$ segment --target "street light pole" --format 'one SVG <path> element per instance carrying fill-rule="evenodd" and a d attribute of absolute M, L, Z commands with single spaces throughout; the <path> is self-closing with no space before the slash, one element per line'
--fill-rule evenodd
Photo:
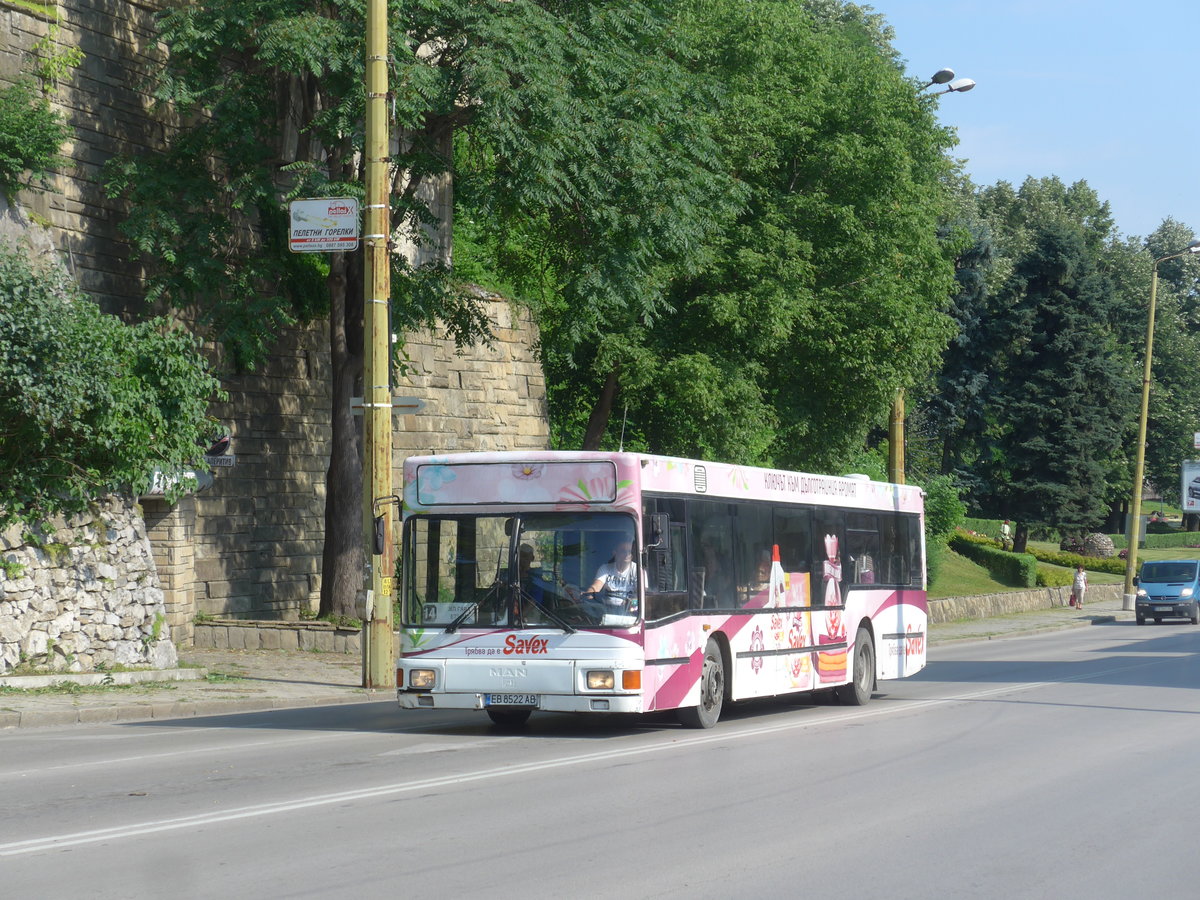
<path fill-rule="evenodd" d="M 888 481 L 895 484 L 905 484 L 905 397 L 903 387 L 894 396 L 889 420 L 888 441 Z M 973 80 L 966 78 L 955 80 L 955 71 L 949 68 L 942 68 L 933 74 L 922 89 L 937 85 L 947 85 L 944 91 L 933 92 L 939 95 L 952 92 L 965 92 L 971 90 L 976 84 Z"/>
<path fill-rule="evenodd" d="M 1200 241 L 1194 241 L 1182 251 L 1155 259 L 1152 268 L 1142 385 L 1141 402 L 1135 460 L 1135 471 L 1129 521 L 1127 529 L 1128 542 L 1123 602 L 1123 610 L 1134 610 L 1136 597 L 1133 587 L 1133 580 L 1136 570 L 1145 456 L 1145 452 L 1156 305 L 1157 271 L 1159 263 L 1189 254 L 1200 253 Z"/>

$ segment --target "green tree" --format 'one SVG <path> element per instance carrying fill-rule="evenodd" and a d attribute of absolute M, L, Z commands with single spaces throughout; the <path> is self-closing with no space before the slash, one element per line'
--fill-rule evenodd
<path fill-rule="evenodd" d="M 156 468 L 169 480 L 195 465 L 214 424 L 205 412 L 218 386 L 191 335 L 161 318 L 128 326 L 87 300 L 56 266 L 36 266 L 22 250 L 0 244 L 0 524 L 78 511 L 104 493 L 144 490 Z"/>
<path fill-rule="evenodd" d="M 1130 353 L 1118 340 L 1114 322 L 1119 307 L 1111 279 L 1098 270 L 1082 229 L 1059 222 L 1050 222 L 1030 230 L 1030 248 L 1015 261 L 1013 276 L 1001 300 L 1005 317 L 996 332 L 1003 357 L 992 378 L 995 386 L 990 403 L 995 418 L 979 465 L 986 485 L 978 496 L 993 513 L 1016 520 L 1015 550 L 1022 553 L 1031 524 L 1072 531 L 1098 527 L 1107 510 L 1107 486 L 1124 460 L 1121 449 L 1132 409 Z"/>
<path fill-rule="evenodd" d="M 716 181 L 705 175 L 710 151 L 690 80 L 678 62 L 664 2 L 485 0 L 402 0 L 389 6 L 395 123 L 401 149 L 394 155 L 393 224 L 420 243 L 436 223 L 424 188 L 452 171 L 451 136 L 463 130 L 482 218 L 489 223 L 534 222 L 571 239 L 538 258 L 573 309 L 569 327 L 585 331 L 627 308 L 654 315 L 661 259 L 686 256 L 709 217 L 700 199 Z M 282 201 L 295 196 L 362 195 L 362 5 L 356 0 L 220 0 L 172 7 L 160 19 L 170 58 L 158 90 L 187 124 L 160 157 L 120 161 L 110 168 L 110 190 L 137 211 L 123 225 L 153 269 L 150 296 L 182 307 L 199 306 L 207 332 L 225 344 L 243 367 L 259 364 L 279 330 L 320 315 L 329 315 L 333 366 L 333 421 L 320 611 L 350 615 L 362 580 L 361 462 L 348 402 L 362 371 L 361 260 L 334 253 L 327 261 L 287 253 Z M 488 336 L 487 323 L 469 295 L 456 292 L 445 264 L 408 265 L 397 255 L 393 267 L 392 324 L 399 333 L 423 326 L 448 330 L 462 345 Z"/>
<path fill-rule="evenodd" d="M 564 446 L 616 446 L 617 429 L 606 430 L 610 412 L 628 418 L 624 443 L 663 452 L 813 468 L 838 468 L 860 448 L 872 423 L 882 421 L 897 389 L 914 384 L 933 368 L 950 324 L 942 312 L 952 285 L 952 268 L 935 235 L 954 138 L 934 120 L 934 105 L 900 69 L 877 22 L 850 4 L 820 4 L 815 16 L 803 2 L 748 4 L 726 0 L 693 0 L 675 7 L 695 77 L 720 85 L 714 108 L 722 164 L 736 181 L 739 204 L 694 254 L 697 271 L 669 271 L 668 316 L 624 315 L 594 324 L 592 334 L 580 333 L 572 305 L 542 305 L 542 325 L 557 440 Z"/>
<path fill-rule="evenodd" d="M 1181 461 L 1196 457 L 1193 441 L 1194 433 L 1200 430 L 1200 259 L 1190 255 L 1160 262 L 1156 301 L 1156 319 L 1152 366 L 1152 385 L 1147 427 L 1146 477 L 1169 502 L 1179 502 Z M 1166 219 L 1145 241 L 1144 249 L 1139 254 L 1138 304 L 1140 337 L 1137 346 L 1143 343 L 1149 290 L 1149 271 L 1153 260 L 1179 253 L 1195 239 L 1195 232 L 1173 219 Z"/>

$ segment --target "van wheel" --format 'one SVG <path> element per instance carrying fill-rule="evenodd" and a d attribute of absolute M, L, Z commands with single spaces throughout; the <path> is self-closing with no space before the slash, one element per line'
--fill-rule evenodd
<path fill-rule="evenodd" d="M 1139 627 L 1145 625 L 1145 618 L 1139 614 L 1136 618 L 1136 623 Z"/>
<path fill-rule="evenodd" d="M 833 690 L 842 705 L 862 706 L 867 704 L 873 692 L 875 680 L 875 654 L 870 632 L 861 626 L 857 631 L 853 661 L 852 681 Z"/>
<path fill-rule="evenodd" d="M 485 711 L 495 725 L 505 728 L 516 728 L 524 725 L 530 717 L 532 710 L 528 709 L 507 709 L 489 708 Z"/>
<path fill-rule="evenodd" d="M 714 726 L 718 721 L 723 707 L 725 688 L 725 676 L 723 658 L 716 642 L 710 639 L 706 644 L 700 683 L 700 702 L 698 706 L 677 709 L 677 718 L 684 727 L 708 729 Z"/>

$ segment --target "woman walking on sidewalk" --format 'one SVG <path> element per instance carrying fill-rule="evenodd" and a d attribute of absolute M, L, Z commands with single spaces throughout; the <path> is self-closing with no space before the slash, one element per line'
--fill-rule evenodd
<path fill-rule="evenodd" d="M 1072 596 L 1073 604 L 1078 608 L 1082 608 L 1084 604 L 1084 598 L 1087 587 L 1087 578 L 1083 564 L 1079 564 L 1076 569 L 1074 576 L 1072 588 Z"/>

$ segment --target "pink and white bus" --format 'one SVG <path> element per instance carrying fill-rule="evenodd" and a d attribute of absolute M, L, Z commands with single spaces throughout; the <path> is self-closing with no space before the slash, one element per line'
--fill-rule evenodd
<path fill-rule="evenodd" d="M 404 709 L 481 709 L 500 725 L 521 725 L 534 710 L 605 713 L 674 710 L 686 726 L 712 727 L 727 701 L 819 690 L 830 690 L 843 704 L 864 705 L 880 680 L 909 676 L 925 666 L 927 611 L 924 577 L 923 494 L 917 487 L 630 453 L 574 452 L 494 452 L 408 458 L 404 468 L 400 657 L 397 667 L 398 701 Z"/>

